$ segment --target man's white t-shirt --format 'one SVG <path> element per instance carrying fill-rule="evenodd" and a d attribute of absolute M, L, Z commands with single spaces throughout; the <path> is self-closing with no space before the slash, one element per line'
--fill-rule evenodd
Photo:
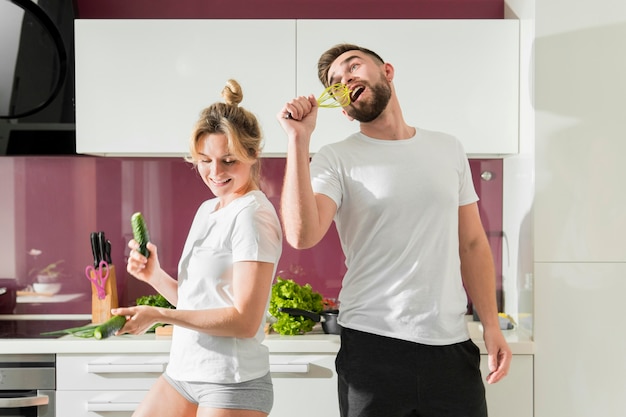
<path fill-rule="evenodd" d="M 216 211 L 217 199 L 208 200 L 199 207 L 187 238 L 179 264 L 177 310 L 205 310 L 233 306 L 233 263 L 243 261 L 256 261 L 273 263 L 275 273 L 282 249 L 282 230 L 274 208 L 262 191 L 252 191 Z M 173 378 L 183 381 L 227 383 L 241 382 L 264 376 L 269 372 L 269 351 L 263 344 L 265 323 L 261 322 L 254 338 L 219 337 L 178 326 L 174 328 L 167 374 Z"/>
<path fill-rule="evenodd" d="M 357 132 L 343 141 L 324 146 L 312 159 L 311 174 L 314 192 L 329 196 L 338 205 L 335 220 L 347 266 L 340 293 L 340 324 L 346 327 L 375 334 L 431 345 L 442 345 L 456 343 L 469 339 L 464 317 L 467 307 L 467 300 L 460 273 L 458 226 L 458 207 L 477 201 L 467 158 L 461 143 L 454 137 L 446 134 L 417 129 L 415 136 L 405 140 L 376 140 Z"/>

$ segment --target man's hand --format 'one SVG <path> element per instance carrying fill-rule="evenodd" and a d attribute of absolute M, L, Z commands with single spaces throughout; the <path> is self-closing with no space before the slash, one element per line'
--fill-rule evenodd
<path fill-rule="evenodd" d="M 487 383 L 491 384 L 496 383 L 506 376 L 508 373 L 512 357 L 512 353 L 499 328 L 495 328 L 493 329 L 485 329 L 483 335 L 488 355 L 488 364 L 490 373 L 486 378 Z"/>
<path fill-rule="evenodd" d="M 283 129 L 287 134 L 290 139 L 309 138 L 314 130 L 316 125 L 318 106 L 317 100 L 313 94 L 307 97 L 301 96 L 293 99 L 285 104 L 276 116 Z"/>

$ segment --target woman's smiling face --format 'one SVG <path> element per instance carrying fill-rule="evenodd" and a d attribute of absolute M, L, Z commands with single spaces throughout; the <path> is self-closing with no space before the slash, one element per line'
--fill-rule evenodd
<path fill-rule="evenodd" d="M 197 169 L 202 178 L 214 195 L 220 199 L 220 207 L 224 207 L 232 201 L 237 198 L 256 188 L 251 177 L 251 168 L 257 160 L 247 161 L 238 159 L 235 155 L 231 154 L 228 148 L 228 140 L 225 134 L 219 133 L 210 133 L 199 139 L 197 143 Z"/>

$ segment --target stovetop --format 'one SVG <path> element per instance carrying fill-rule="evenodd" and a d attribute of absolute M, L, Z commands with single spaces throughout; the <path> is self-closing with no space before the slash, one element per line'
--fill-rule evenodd
<path fill-rule="evenodd" d="M 71 320 L 63 319 L 60 320 L 56 319 L 12 320 L 0 320 L 0 339 L 15 339 L 19 338 L 30 339 L 36 338 L 55 339 L 62 336 L 41 335 L 42 333 L 86 325 L 90 323 L 90 320 L 80 319 Z"/>

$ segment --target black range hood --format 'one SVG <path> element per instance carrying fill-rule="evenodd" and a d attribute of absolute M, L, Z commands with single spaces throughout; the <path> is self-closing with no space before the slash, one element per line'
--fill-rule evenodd
<path fill-rule="evenodd" d="M 74 124 L 61 124 L 31 123 L 17 124 L 13 125 L 0 123 L 0 156 L 32 156 L 55 155 L 76 155 L 76 133 Z"/>
<path fill-rule="evenodd" d="M 74 92 L 75 87 L 74 66 L 74 5 L 72 0 L 10 0 L 0 3 L 0 35 L 4 40 L 2 53 L 4 62 L 0 62 L 0 145 L 0 156 L 53 155 L 76 155 Z"/>

